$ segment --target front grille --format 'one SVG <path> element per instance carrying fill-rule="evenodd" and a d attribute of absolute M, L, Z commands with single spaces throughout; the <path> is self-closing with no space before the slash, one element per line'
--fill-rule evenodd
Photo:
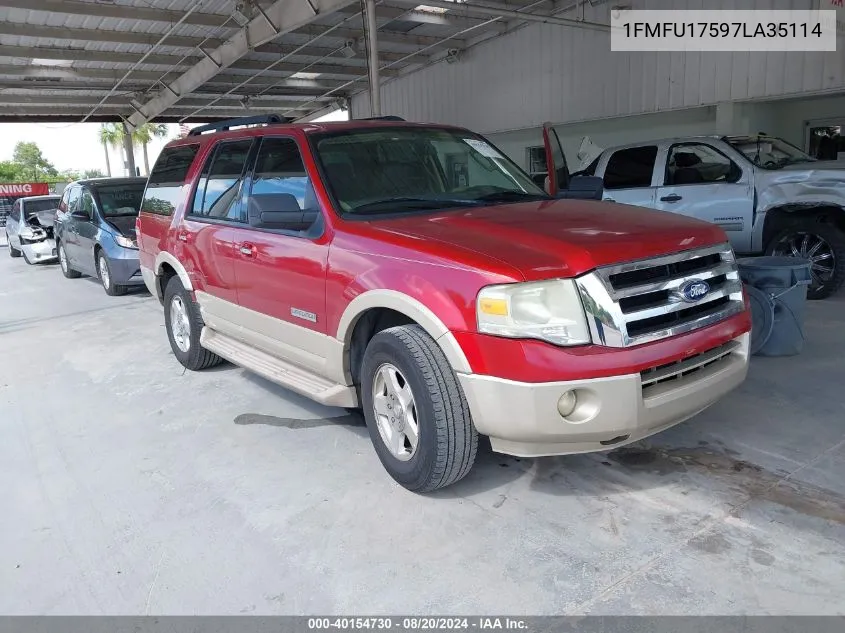
<path fill-rule="evenodd" d="M 744 304 L 741 285 L 733 252 L 728 244 L 682 252 L 676 254 L 602 268 L 578 280 L 594 342 L 609 346 L 621 347 L 640 344 L 676 335 L 713 324 L 743 310 Z M 684 287 L 695 281 L 707 282 L 709 289 L 704 296 L 690 298 L 684 294 Z"/>
<path fill-rule="evenodd" d="M 728 343 L 699 354 L 690 357 L 683 360 L 646 369 L 640 372 L 641 382 L 644 395 L 647 395 L 648 388 L 661 384 L 680 380 L 724 361 L 728 360 L 729 355 L 740 349 L 741 345 L 734 340 Z"/>

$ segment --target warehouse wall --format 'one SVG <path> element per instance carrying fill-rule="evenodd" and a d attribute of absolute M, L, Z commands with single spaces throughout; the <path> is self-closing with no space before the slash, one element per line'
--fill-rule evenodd
<path fill-rule="evenodd" d="M 386 82 L 382 87 L 382 109 L 385 114 L 395 114 L 417 121 L 434 121 L 463 125 L 484 133 L 536 127 L 547 121 L 562 123 L 682 109 L 733 101 L 845 90 L 845 35 L 838 38 L 839 53 L 611 53 L 608 33 L 544 24 L 533 24 L 467 50 L 461 60 L 453 64 L 442 62 L 406 76 Z M 729 4 L 734 8 L 815 8 L 818 0 L 738 0 Z M 702 0 L 648 0 L 648 8 L 667 9 L 702 8 Z M 587 19 L 608 23 L 610 1 L 596 7 L 587 5 Z M 352 99 L 353 117 L 369 115 L 368 97 L 363 92 Z M 634 0 L 634 8 L 645 8 L 647 0 Z"/>

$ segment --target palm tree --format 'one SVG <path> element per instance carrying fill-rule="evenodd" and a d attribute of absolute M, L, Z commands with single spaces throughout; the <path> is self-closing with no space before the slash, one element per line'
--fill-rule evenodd
<path fill-rule="evenodd" d="M 122 126 L 113 123 L 101 124 L 98 136 L 104 150 L 108 176 L 111 177 L 112 173 L 108 150 L 109 146 L 119 149 L 123 141 L 123 131 Z"/>
<path fill-rule="evenodd" d="M 150 174 L 147 146 L 154 138 L 165 138 L 168 133 L 166 124 L 146 123 L 135 129 L 132 135 L 134 144 L 138 144 L 142 146 L 143 152 L 145 171 L 146 175 Z"/>

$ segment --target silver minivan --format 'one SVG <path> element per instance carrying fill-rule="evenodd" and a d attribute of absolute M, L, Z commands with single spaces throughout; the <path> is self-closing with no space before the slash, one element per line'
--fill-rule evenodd
<path fill-rule="evenodd" d="M 53 227 L 60 197 L 52 195 L 19 198 L 14 204 L 7 218 L 5 230 L 10 256 L 14 258 L 22 256 L 28 264 L 57 260 L 56 245 L 53 232 Z"/>

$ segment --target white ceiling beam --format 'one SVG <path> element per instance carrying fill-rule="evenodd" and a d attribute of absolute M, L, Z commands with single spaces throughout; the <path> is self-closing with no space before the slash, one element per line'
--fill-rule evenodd
<path fill-rule="evenodd" d="M 0 35 L 23 36 L 47 39 L 53 41 L 66 40 L 117 43 L 128 44 L 153 45 L 161 38 L 161 33 L 149 33 L 103 29 L 70 28 L 28 24 L 0 21 Z M 200 46 L 207 50 L 221 46 L 225 40 L 173 35 L 169 35 L 164 44 L 169 47 L 196 49 Z M 337 44 L 318 42 L 300 52 L 305 56 L 311 55 L 320 57 L 331 53 L 338 48 Z M 294 50 L 295 46 L 286 46 L 274 43 L 268 43 L 257 48 L 255 52 L 285 55 Z M 402 57 L 401 53 L 380 51 L 380 58 L 385 61 L 394 61 Z M 339 38 L 333 33 L 330 37 Z"/>
<path fill-rule="evenodd" d="M 5 65 L 0 61 L 0 76 L 23 77 L 23 85 L 31 81 L 42 81 L 46 82 L 79 80 L 80 82 L 103 81 L 114 83 L 124 74 L 125 70 L 118 69 L 71 68 L 47 67 L 15 64 Z M 254 89 L 263 88 L 273 85 L 278 89 L 329 89 L 342 84 L 342 80 L 319 79 L 315 80 L 280 78 L 269 73 L 258 77 L 248 85 Z M 231 87 L 244 80 L 248 75 L 229 72 L 222 72 L 203 85 L 212 86 Z M 147 82 L 147 89 L 162 77 L 162 71 L 134 71 L 129 82 Z"/>
<path fill-rule="evenodd" d="M 189 94 L 207 82 L 224 68 L 231 66 L 254 48 L 271 40 L 283 33 L 294 30 L 311 22 L 323 15 L 327 15 L 350 3 L 354 0 L 278 0 L 265 9 L 225 43 L 209 54 L 214 59 L 204 58 L 171 83 L 155 97 L 142 105 L 141 110 L 130 117 L 128 123 L 134 127 L 141 125 L 166 110 L 181 99 L 183 95 Z"/>
<path fill-rule="evenodd" d="M 97 51 L 78 48 L 48 47 L 31 47 L 0 45 L 0 57 L 28 58 L 75 61 L 88 61 L 133 64 L 139 59 L 139 54 L 110 51 Z M 162 66 L 174 69 L 186 69 L 202 63 L 213 66 L 213 62 L 202 56 L 190 56 L 186 57 L 177 55 L 150 54 L 141 66 Z M 364 68 L 365 59 L 355 60 L 358 65 L 348 64 L 317 64 L 309 68 L 307 72 L 344 76 L 358 76 Z M 273 60 L 238 59 L 220 66 L 246 70 L 264 70 Z M 301 62 L 283 62 L 274 67 L 275 71 L 296 72 L 302 69 L 305 64 Z M 330 2 L 347 1 L 351 0 L 322 0 Z M 211 52 L 215 59 L 220 60 L 216 52 Z"/>
<path fill-rule="evenodd" d="M 49 95 L 45 94 L 25 95 L 2 93 L 0 97 L 0 105 L 30 105 L 34 106 L 67 105 L 81 105 L 90 108 L 100 101 L 102 95 Z M 208 104 L 217 97 L 207 98 L 199 98 L 191 97 L 181 100 L 178 105 L 179 109 L 197 108 L 201 107 L 221 109 L 241 108 L 246 110 L 239 99 L 233 98 L 218 99 L 212 106 Z M 277 98 L 275 99 L 251 100 L 248 109 L 265 110 L 311 109 L 309 102 L 289 101 Z M 102 104 L 127 110 L 133 108 L 121 97 L 110 97 Z"/>
<path fill-rule="evenodd" d="M 183 16 L 184 12 L 139 6 L 131 6 L 93 2 L 82 2 L 75 0 L 3 0 L 3 8 L 13 8 L 57 14 L 62 14 L 121 19 L 151 21 L 172 24 L 178 22 Z M 226 23 L 230 16 L 225 14 L 216 14 L 195 12 L 185 20 L 185 24 L 217 27 Z"/>

